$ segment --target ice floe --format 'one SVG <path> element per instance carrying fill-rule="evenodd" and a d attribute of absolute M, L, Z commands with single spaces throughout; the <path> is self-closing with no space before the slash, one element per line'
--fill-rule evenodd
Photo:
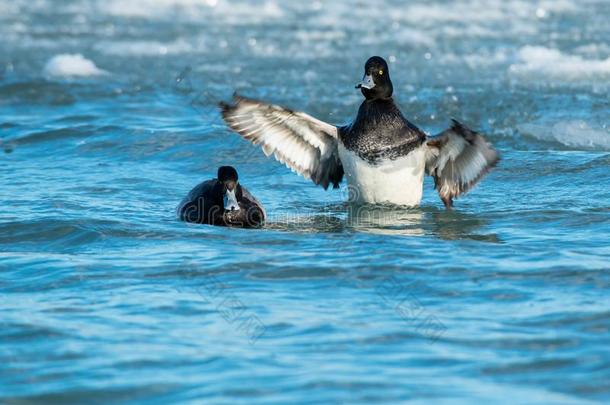
<path fill-rule="evenodd" d="M 80 54 L 60 54 L 52 57 L 46 64 L 43 70 L 45 75 L 50 76 L 94 76 L 107 74 L 108 72 L 97 67 L 91 60 L 87 59 Z"/>
<path fill-rule="evenodd" d="M 520 49 L 517 54 L 518 62 L 510 66 L 509 73 L 516 76 L 528 76 L 537 79 L 553 79 L 574 80 L 585 79 L 593 77 L 607 78 L 610 77 L 610 58 L 604 59 L 587 59 L 580 55 L 570 54 L 564 53 L 559 50 L 540 46 L 525 46 Z"/>

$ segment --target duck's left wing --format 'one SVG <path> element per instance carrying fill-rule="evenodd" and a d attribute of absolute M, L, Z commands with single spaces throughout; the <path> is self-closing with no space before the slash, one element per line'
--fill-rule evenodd
<path fill-rule="evenodd" d="M 268 156 L 273 154 L 277 160 L 306 178 L 311 179 L 314 183 L 327 189 L 330 184 L 337 188 L 344 174 L 342 165 L 338 155 L 338 128 L 301 112 L 296 112 L 282 107 L 235 95 L 233 105 L 221 103 L 222 115 L 228 126 L 244 138 L 257 145 L 261 145 L 264 153 Z"/>
<path fill-rule="evenodd" d="M 468 128 L 456 120 L 452 120 L 454 125 L 435 137 L 429 138 L 426 142 L 426 172 L 434 178 L 436 188 L 446 207 L 451 208 L 453 199 L 469 191 L 487 173 L 496 165 L 499 159 L 498 153 L 485 139 L 482 135 Z"/>

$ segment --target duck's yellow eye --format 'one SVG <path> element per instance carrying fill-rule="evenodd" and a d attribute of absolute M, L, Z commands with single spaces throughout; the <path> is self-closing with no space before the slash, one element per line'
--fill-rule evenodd
<path fill-rule="evenodd" d="M 379 70 L 378 74 L 379 72 L 379 75 L 383 75 L 384 71 L 383 73 L 383 70 Z"/>

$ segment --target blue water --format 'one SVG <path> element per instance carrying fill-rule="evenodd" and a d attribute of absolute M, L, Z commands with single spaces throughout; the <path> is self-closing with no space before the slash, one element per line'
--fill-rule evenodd
<path fill-rule="evenodd" d="M 610 399 L 610 101 L 610 33 L 608 1 L 529 1 L 513 0 L 332 2 L 255 2 L 215 0 L 61 1 L 0 0 L 0 299 L 0 404 L 47 403 L 423 403 L 607 403 Z M 363 61 L 377 53 L 389 59 L 397 100 L 406 116 L 431 134 L 444 129 L 453 115 L 485 133 L 503 155 L 500 164 L 474 191 L 456 202 L 456 211 L 446 213 L 428 178 L 421 208 L 408 210 L 369 206 L 357 211 L 345 204 L 345 190 L 325 191 L 299 177 L 226 129 L 215 106 L 235 91 L 307 112 L 325 121 L 341 123 L 351 120 L 362 97 L 352 86 L 361 77 Z M 220 164 L 236 165 L 243 183 L 264 203 L 271 219 L 263 230 L 242 230 L 186 224 L 177 221 L 174 208 L 194 185 L 213 176 Z"/>

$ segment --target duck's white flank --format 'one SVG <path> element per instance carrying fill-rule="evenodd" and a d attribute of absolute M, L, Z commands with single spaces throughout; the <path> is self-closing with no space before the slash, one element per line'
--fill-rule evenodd
<path fill-rule="evenodd" d="M 355 153 L 346 149 L 340 142 L 338 148 L 340 157 L 348 184 L 352 190 L 350 198 L 359 203 L 388 203 L 407 206 L 418 206 L 422 198 L 423 188 L 423 179 L 425 168 L 425 143 L 405 156 L 394 160 L 387 160 L 372 164 L 361 158 Z"/>

